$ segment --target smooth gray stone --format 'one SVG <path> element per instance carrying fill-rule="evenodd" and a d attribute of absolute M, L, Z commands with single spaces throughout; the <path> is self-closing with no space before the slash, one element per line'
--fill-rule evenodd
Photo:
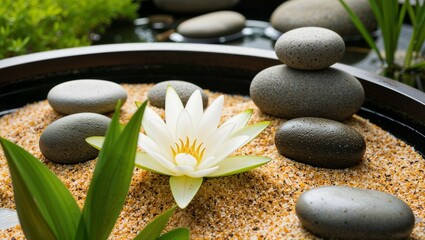
<path fill-rule="evenodd" d="M 334 68 L 312 71 L 304 71 L 290 68 L 284 65 L 278 65 L 267 68 L 256 75 L 251 83 L 250 90 L 250 94 L 252 99 L 259 109 L 263 112 L 270 115 L 282 118 L 289 119 L 300 117 L 318 117 L 331 119 L 339 121 L 350 117 L 359 110 L 364 100 L 364 91 L 362 86 L 358 80 L 349 74 Z"/>
<path fill-rule="evenodd" d="M 197 13 L 208 12 L 226 9 L 229 9 L 237 4 L 241 0 L 201 0 L 203 1 L 195 0 L 153 0 L 154 4 L 160 9 L 167 12 L 178 13 Z"/>
<path fill-rule="evenodd" d="M 49 160 L 56 163 L 61 163 L 72 164 L 79 163 L 96 158 L 99 151 L 98 150 L 89 145 L 85 140 L 87 138 L 93 136 L 104 136 L 111 119 L 102 115 L 94 113 L 77 113 L 60 118 L 48 126 L 46 128 L 40 136 L 39 144 L 42 154 Z"/>
<path fill-rule="evenodd" d="M 336 121 L 320 118 L 304 117 L 290 120 L 282 124 L 275 133 L 275 144 L 279 153 L 291 159 L 317 167 L 332 168 L 345 168 L 350 167 L 360 162 L 366 151 L 366 144 L 362 135 L 351 127 Z"/>
<path fill-rule="evenodd" d="M 284 32 L 297 28 L 311 26 L 321 27 L 333 30 L 343 37 L 348 37 L 357 36 L 360 34 L 354 25 L 351 21 L 349 16 L 338 0 L 291 0 L 283 3 L 274 11 L 270 19 L 271 25 L 277 30 Z M 370 32 L 376 30 L 377 24 L 372 11 L 367 0 L 346 0 L 347 3 L 360 18 Z"/>
<path fill-rule="evenodd" d="M 114 110 L 118 100 L 121 100 L 122 104 L 127 100 L 127 94 L 123 87 L 116 83 L 110 81 L 100 80 L 86 79 L 84 80 L 75 80 L 62 83 L 52 88 L 49 92 L 47 98 L 49 103 L 53 109 L 63 114 L 72 114 L 82 112 L 106 113 Z"/>
<path fill-rule="evenodd" d="M 296 213 L 303 226 L 308 230 L 322 238 L 341 239 L 378 240 L 388 240 L 405 239 L 409 237 L 412 232 L 414 227 L 415 219 L 413 212 L 405 202 L 394 196 L 389 194 L 377 191 L 341 186 L 326 186 L 312 189 L 300 195 L 296 203 Z"/>
<path fill-rule="evenodd" d="M 331 30 L 317 27 L 305 27 L 292 30 L 285 33 L 278 39 L 275 45 L 275 52 L 281 62 L 293 68 L 305 70 L 315 70 L 327 68 L 340 60 L 344 56 L 345 48 L 345 44 L 343 39 L 338 34 Z"/>
<path fill-rule="evenodd" d="M 200 39 L 221 37 L 239 32 L 245 27 L 245 17 L 237 12 L 229 11 L 220 11 L 206 14 L 196 17 L 187 20 L 183 22 L 178 26 L 177 31 L 179 33 L 183 36 L 189 38 L 195 38 Z"/>
<path fill-rule="evenodd" d="M 17 211 L 13 209 L 0 208 L 0 230 L 4 230 L 15 226 L 20 224 L 18 216 Z"/>
<path fill-rule="evenodd" d="M 192 83 L 184 81 L 176 80 L 171 80 L 169 81 L 164 81 L 156 84 L 149 90 L 148 94 L 148 98 L 151 105 L 160 108 L 165 108 L 165 103 L 166 91 L 168 86 L 172 86 L 175 90 L 179 96 L 182 101 L 183 105 L 187 105 L 186 104 L 193 92 L 200 90 L 202 98 L 204 109 L 208 103 L 208 96 L 204 93 L 203 89 L 196 85 Z"/>

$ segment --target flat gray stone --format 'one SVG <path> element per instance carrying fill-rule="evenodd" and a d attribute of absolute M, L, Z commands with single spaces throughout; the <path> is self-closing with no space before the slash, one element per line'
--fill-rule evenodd
<path fill-rule="evenodd" d="M 362 135 L 351 127 L 336 121 L 321 118 L 305 117 L 290 120 L 282 124 L 275 133 L 275 145 L 280 154 L 291 159 L 317 167 L 332 168 L 345 168 L 350 167 L 360 162 L 365 153 L 366 149 L 365 141 Z"/>
<path fill-rule="evenodd" d="M 61 163 L 72 164 L 79 163 L 96 158 L 98 153 L 98 150 L 89 145 L 85 140 L 87 138 L 93 136 L 104 136 L 111 119 L 102 115 L 94 113 L 77 113 L 60 118 L 48 126 L 46 128 L 40 136 L 39 144 L 42 154 L 49 160 L 56 163 Z"/>
<path fill-rule="evenodd" d="M 154 4 L 160 9 L 167 12 L 178 13 L 195 13 L 208 12 L 220 10 L 229 9 L 237 4 L 241 0 L 205 0 L 201 1 L 197 0 L 153 0 Z"/>
<path fill-rule="evenodd" d="M 312 26 L 321 27 L 333 30 L 343 37 L 349 37 L 356 36 L 360 34 L 350 19 L 349 16 L 338 0 L 322 0 L 318 1 L 306 0 L 291 0 L 283 3 L 274 11 L 270 19 L 271 25 L 277 30 L 283 32 L 302 27 Z M 346 0 L 347 3 L 361 19 L 369 31 L 374 31 L 377 27 L 376 21 L 367 0 Z"/>
<path fill-rule="evenodd" d="M 127 94 L 123 87 L 116 83 L 110 81 L 86 79 L 84 80 L 75 80 L 62 83 L 52 88 L 49 92 L 47 98 L 49 103 L 53 109 L 63 114 L 72 114 L 82 112 L 107 113 L 114 110 L 119 99 L 124 103 L 127 98 Z"/>
<path fill-rule="evenodd" d="M 358 80 L 349 74 L 334 68 L 312 71 L 304 71 L 290 68 L 284 65 L 277 65 L 266 69 L 257 74 L 251 83 L 250 90 L 250 94 L 252 99 L 262 112 L 274 116 L 282 118 L 289 119 L 300 117 L 317 117 L 326 118 L 339 121 L 350 117 L 359 110 L 364 100 L 364 91 L 362 86 Z"/>
<path fill-rule="evenodd" d="M 413 231 L 415 220 L 414 214 L 410 208 L 405 202 L 394 196 L 389 194 L 377 191 L 341 186 L 326 186 L 312 189 L 300 195 L 296 203 L 296 213 L 303 226 L 316 235 L 323 238 L 337 239 L 386 240 L 407 239 Z"/>
<path fill-rule="evenodd" d="M 187 105 L 186 104 L 193 92 L 200 90 L 202 98 L 204 109 L 208 104 L 208 96 L 204 93 L 203 89 L 196 85 L 192 83 L 184 81 L 176 80 L 171 80 L 169 81 L 164 81 L 156 84 L 149 90 L 148 94 L 148 98 L 151 105 L 160 108 L 165 108 L 165 101 L 166 91 L 168 86 L 172 86 L 175 90 L 179 96 L 182 101 L 183 105 Z"/>
<path fill-rule="evenodd" d="M 315 70 L 327 68 L 340 60 L 344 56 L 345 48 L 345 44 L 343 39 L 338 34 L 331 30 L 317 27 L 304 27 L 288 31 L 281 36 L 277 41 L 275 45 L 275 52 L 281 62 L 293 68 L 305 70 Z"/>
<path fill-rule="evenodd" d="M 245 26 L 245 17 L 237 12 L 229 11 L 220 11 L 206 14 L 196 17 L 187 20 L 183 22 L 178 26 L 177 31 L 179 33 L 183 36 L 189 38 L 195 38 L 200 39 L 220 37 L 236 33 L 241 31 Z"/>
<path fill-rule="evenodd" d="M 20 224 L 17 212 L 13 209 L 0 208 L 0 230 L 4 230 L 15 226 Z"/>

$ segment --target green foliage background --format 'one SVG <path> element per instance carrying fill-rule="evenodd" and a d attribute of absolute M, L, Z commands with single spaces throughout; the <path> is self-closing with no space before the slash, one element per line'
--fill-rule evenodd
<path fill-rule="evenodd" d="M 131 0 L 0 0 L 0 59 L 28 53 L 63 48 L 88 45 L 90 44 L 90 33 L 94 30 L 100 31 L 102 28 L 110 23 L 112 19 L 123 18 L 127 18 L 131 19 L 136 17 L 138 7 L 138 3 Z"/>

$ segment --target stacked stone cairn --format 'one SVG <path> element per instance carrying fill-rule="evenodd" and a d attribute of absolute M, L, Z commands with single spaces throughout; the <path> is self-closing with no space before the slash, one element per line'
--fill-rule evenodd
<path fill-rule="evenodd" d="M 364 100 L 364 91 L 359 81 L 349 74 L 331 66 L 343 57 L 345 46 L 343 39 L 336 33 L 328 29 L 316 27 L 305 27 L 288 31 L 277 40 L 275 50 L 280 61 L 286 65 L 273 66 L 262 71 L 255 76 L 250 87 L 251 98 L 262 112 L 279 118 L 290 119 L 279 126 L 275 134 L 275 144 L 279 153 L 291 159 L 317 167 L 332 168 L 346 168 L 357 164 L 362 160 L 366 147 L 364 138 L 359 132 L 340 122 L 350 118 L 359 110 Z M 405 202 L 392 195 L 376 191 L 342 186 L 323 186 L 306 191 L 296 201 L 296 214 L 304 227 L 319 237 L 342 239 L 403 239 L 408 237 L 413 230 L 415 220 L 412 210 Z"/>

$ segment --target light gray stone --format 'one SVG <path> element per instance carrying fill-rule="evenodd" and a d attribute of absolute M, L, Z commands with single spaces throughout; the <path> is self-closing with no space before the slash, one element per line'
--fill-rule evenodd
<path fill-rule="evenodd" d="M 72 114 L 82 112 L 107 113 L 114 110 L 118 100 L 121 100 L 123 104 L 127 98 L 127 94 L 123 87 L 116 83 L 109 81 L 101 80 L 86 79 L 82 80 L 75 80 L 62 83 L 52 88 L 49 92 L 47 98 L 49 103 L 53 109 L 63 114 Z"/>
<path fill-rule="evenodd" d="M 201 0 L 203 1 L 195 0 L 153 0 L 154 4 L 160 9 L 167 12 L 178 13 L 195 13 L 208 12 L 220 10 L 229 9 L 237 4 L 241 0 Z"/>
<path fill-rule="evenodd" d="M 202 98 L 204 109 L 208 103 L 208 96 L 204 93 L 203 89 L 196 85 L 192 83 L 184 81 L 176 80 L 171 80 L 169 81 L 164 81 L 156 84 L 149 90 L 148 95 L 149 101 L 151 105 L 160 108 L 165 108 L 165 101 L 166 91 L 168 86 L 172 86 L 176 91 L 182 101 L 183 105 L 187 105 L 186 104 L 193 92 L 200 90 Z"/>
<path fill-rule="evenodd" d="M 331 119 L 339 121 L 350 117 L 359 110 L 364 100 L 364 91 L 362 86 L 358 80 L 349 74 L 334 68 L 312 71 L 304 71 L 290 68 L 284 65 L 277 65 L 266 69 L 257 74 L 251 83 L 250 90 L 250 97 L 263 113 L 282 118 L 289 119 L 300 117 L 318 117 Z"/>
<path fill-rule="evenodd" d="M 40 137 L 39 144 L 42 154 L 49 160 L 56 163 L 60 163 L 73 164 L 82 162 L 93 159 L 97 156 L 98 150 L 89 145 L 85 140 L 87 138 L 93 136 L 104 136 L 111 119 L 102 115 L 94 113 L 77 113 L 60 118 L 48 126 L 46 128 Z"/>
<path fill-rule="evenodd" d="M 15 226 L 20 224 L 17 212 L 13 209 L 0 208 L 0 230 L 3 230 L 14 227 Z"/>
<path fill-rule="evenodd" d="M 241 31 L 245 26 L 245 17 L 237 12 L 229 11 L 220 11 L 206 14 L 196 17 L 187 20 L 183 22 L 178 26 L 177 31 L 179 33 L 183 36 L 189 38 L 196 38 L 201 39 L 208 38 L 212 38 L 224 36 L 236 33 Z"/>
<path fill-rule="evenodd" d="M 283 3 L 274 11 L 270 19 L 272 25 L 277 31 L 285 32 L 297 28 L 311 26 L 321 27 L 333 30 L 343 37 L 348 37 L 355 36 L 360 34 L 350 19 L 348 14 L 338 0 L 291 0 Z M 347 3 L 354 11 L 358 15 L 369 31 L 374 31 L 377 27 L 376 21 L 367 0 L 346 0 Z"/>
<path fill-rule="evenodd" d="M 290 120 L 282 124 L 275 133 L 275 145 L 280 154 L 293 160 L 318 167 L 331 168 L 345 168 L 350 167 L 360 162 L 366 150 L 365 140 L 361 134 L 352 128 L 339 122 L 327 119 L 307 117 Z"/>
<path fill-rule="evenodd" d="M 403 201 L 392 195 L 378 191 L 340 186 L 326 186 L 312 189 L 300 195 L 296 203 L 296 213 L 303 226 L 310 231 L 320 237 L 325 238 L 337 239 L 386 240 L 405 239 L 409 237 L 413 230 L 415 221 L 414 214 L 408 205 Z"/>
<path fill-rule="evenodd" d="M 338 34 L 331 30 L 317 27 L 304 27 L 292 30 L 285 33 L 278 39 L 275 45 L 275 52 L 281 62 L 286 64 L 290 67 L 305 70 L 317 70 L 326 68 L 338 62 L 344 56 L 345 48 L 345 44 L 343 39 Z"/>

